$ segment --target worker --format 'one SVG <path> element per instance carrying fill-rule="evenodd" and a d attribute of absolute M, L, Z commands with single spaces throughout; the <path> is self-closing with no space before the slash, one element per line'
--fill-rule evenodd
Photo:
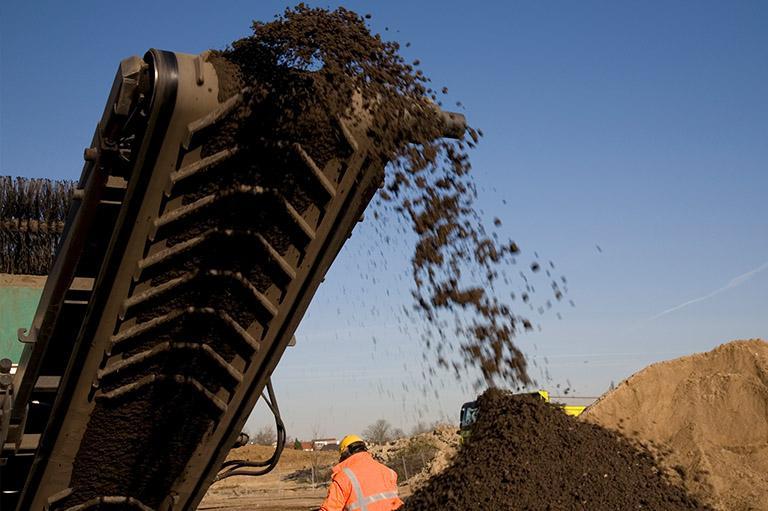
<path fill-rule="evenodd" d="M 339 443 L 340 461 L 332 470 L 332 478 L 327 496 L 319 511 L 388 511 L 395 510 L 402 506 L 404 502 L 398 497 L 397 482 L 397 474 L 391 469 L 373 459 L 363 439 L 355 435 L 347 435 Z"/>

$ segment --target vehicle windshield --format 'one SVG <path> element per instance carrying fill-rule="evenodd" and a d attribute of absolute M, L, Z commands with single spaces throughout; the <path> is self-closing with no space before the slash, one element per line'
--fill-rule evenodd
<path fill-rule="evenodd" d="M 467 429 L 475 422 L 477 414 L 478 409 L 476 401 L 472 401 L 464 404 L 461 409 L 460 416 L 460 429 Z"/>

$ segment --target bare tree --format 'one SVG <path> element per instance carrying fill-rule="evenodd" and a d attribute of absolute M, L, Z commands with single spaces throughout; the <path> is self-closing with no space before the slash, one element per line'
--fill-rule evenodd
<path fill-rule="evenodd" d="M 314 445 L 315 447 L 314 441 L 319 438 L 320 426 L 318 423 L 315 423 L 312 428 L 312 450 L 310 454 L 311 472 L 311 483 L 313 488 L 315 488 L 318 482 L 318 477 L 320 469 L 319 452 L 315 450 Z"/>
<path fill-rule="evenodd" d="M 254 444 L 261 445 L 272 445 L 276 440 L 276 434 L 274 430 L 271 426 L 264 426 L 256 431 L 252 436 L 251 440 Z"/>
<path fill-rule="evenodd" d="M 414 436 L 430 432 L 433 430 L 432 425 L 425 422 L 421 422 L 416 423 L 411 430 L 411 436 Z"/>
<path fill-rule="evenodd" d="M 363 437 L 369 442 L 376 444 L 382 444 L 391 440 L 392 436 L 392 427 L 390 423 L 384 419 L 379 419 L 374 423 L 367 427 L 363 433 Z"/>

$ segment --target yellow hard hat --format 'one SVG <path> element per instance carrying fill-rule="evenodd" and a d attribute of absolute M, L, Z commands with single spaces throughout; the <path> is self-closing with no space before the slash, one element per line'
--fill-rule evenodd
<path fill-rule="evenodd" d="M 343 438 L 339 444 L 339 451 L 342 455 L 346 449 L 352 444 L 358 442 L 365 442 L 362 438 L 356 435 L 348 435 Z"/>

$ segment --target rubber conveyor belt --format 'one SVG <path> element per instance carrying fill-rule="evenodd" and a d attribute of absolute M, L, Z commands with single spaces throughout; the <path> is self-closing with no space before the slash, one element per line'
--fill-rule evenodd
<path fill-rule="evenodd" d="M 20 510 L 76 511 L 90 509 L 193 510 L 214 478 L 283 353 L 320 282 L 384 177 L 384 163 L 374 158 L 364 124 L 335 119 L 341 146 L 336 157 L 324 162 L 315 161 L 301 145 L 291 140 L 266 140 L 259 147 L 213 144 L 242 110 L 252 93 L 247 87 L 221 98 L 217 73 L 206 53 L 196 56 L 152 50 L 143 57 L 123 60 L 86 163 L 68 229 L 33 324 L 24 362 L 14 386 L 22 391 L 14 405 L 15 412 L 28 404 L 38 378 L 49 375 L 52 357 L 58 359 L 58 387 L 40 424 L 40 442 L 22 463 L 18 449 L 5 454 L 8 466 L 19 467 L 19 492 L 6 498 Z M 14 422 L 20 437 L 29 425 L 21 411 Z M 261 179 L 269 171 L 291 179 Z M 282 162 L 282 168 L 264 168 L 264 162 Z M 97 216 L 108 204 L 111 216 Z M 76 308 L 62 306 L 67 301 L 78 303 Z"/>

